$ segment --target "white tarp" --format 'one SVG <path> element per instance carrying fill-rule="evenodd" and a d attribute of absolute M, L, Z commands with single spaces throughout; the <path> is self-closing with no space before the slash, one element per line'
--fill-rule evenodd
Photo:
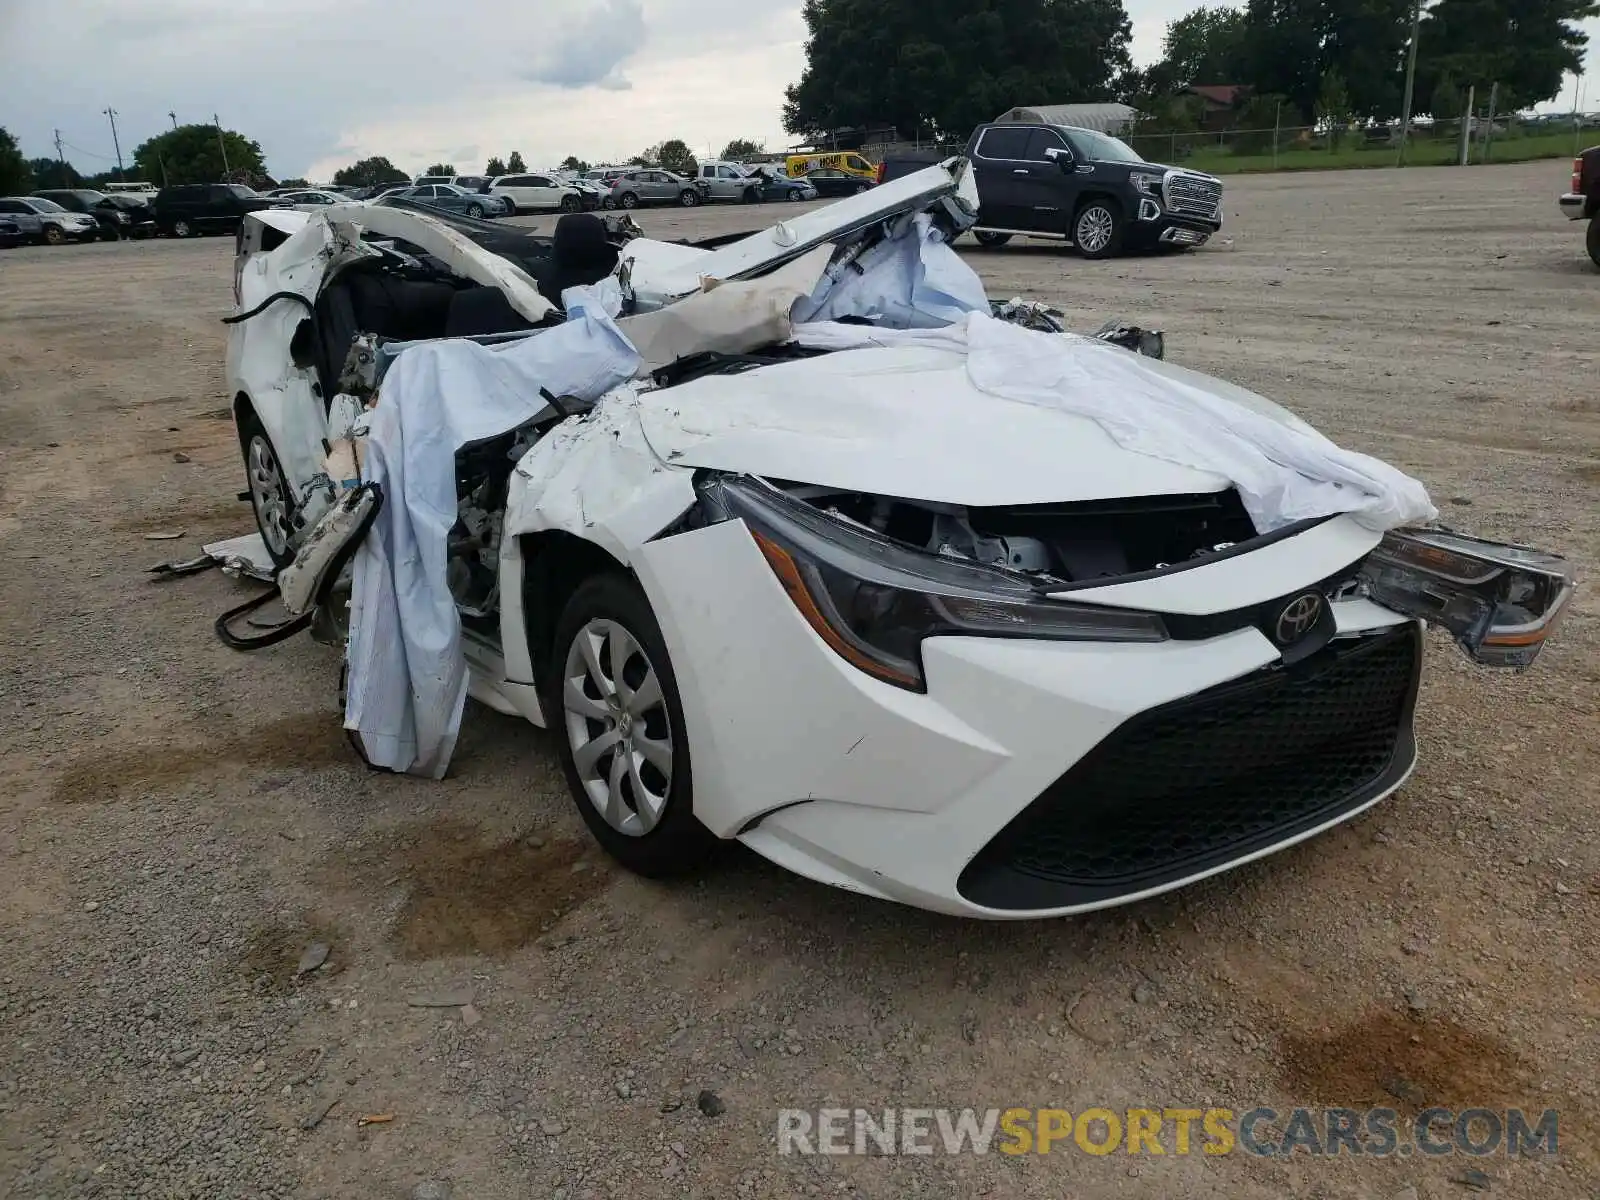
<path fill-rule="evenodd" d="M 371 413 L 365 460 L 368 478 L 383 487 L 384 505 L 354 560 L 345 727 L 358 733 L 369 762 L 395 770 L 442 777 L 452 752 L 467 691 L 459 618 L 447 581 L 447 538 L 457 519 L 455 455 L 463 446 L 505 433 L 547 409 L 540 390 L 592 400 L 633 375 L 640 363 L 636 352 L 607 317 L 589 315 L 516 342 L 487 347 L 462 339 L 420 344 L 401 353 L 383 381 L 379 401 Z"/>
<path fill-rule="evenodd" d="M 968 377 L 979 390 L 1013 401 L 1089 417 L 1124 449 L 1189 468 L 1218 474 L 1233 482 L 1258 531 L 1264 533 L 1307 518 L 1346 512 L 1367 528 L 1385 530 L 1432 520 L 1438 515 L 1422 484 L 1378 459 L 1341 448 L 1302 422 L 1274 415 L 1267 404 L 1254 408 L 1161 365 L 1125 350 L 1087 338 L 1037 332 L 975 312 L 948 329 L 897 331 L 836 324 L 796 329 L 799 341 L 836 350 L 850 346 L 965 345 Z"/>
<path fill-rule="evenodd" d="M 919 213 L 893 236 L 878 242 L 852 263 L 830 271 L 794 310 L 795 322 L 836 321 L 844 317 L 861 317 L 890 328 L 901 329 L 942 327 L 959 320 L 970 311 L 989 311 L 989 302 L 979 277 L 945 240 L 927 213 Z"/>

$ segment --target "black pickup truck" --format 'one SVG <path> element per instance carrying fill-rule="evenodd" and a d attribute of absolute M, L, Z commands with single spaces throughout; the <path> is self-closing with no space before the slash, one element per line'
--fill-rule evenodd
<path fill-rule="evenodd" d="M 979 220 L 973 231 L 981 245 L 998 247 L 1018 235 L 1072 243 L 1086 258 L 1108 258 L 1127 250 L 1156 246 L 1184 249 L 1201 246 L 1222 227 L 1222 182 L 1211 175 L 1147 162 L 1125 143 L 1104 133 L 1076 127 L 999 121 L 977 127 L 963 152 L 973 164 L 980 202 Z M 887 157 L 880 169 L 880 183 L 919 168 L 939 157 L 929 152 Z"/>
<path fill-rule="evenodd" d="M 1585 220 L 1589 222 L 1586 240 L 1588 253 L 1595 264 L 1600 267 L 1600 146 L 1590 148 L 1574 160 L 1570 191 L 1559 199 L 1560 210 L 1571 220 Z"/>

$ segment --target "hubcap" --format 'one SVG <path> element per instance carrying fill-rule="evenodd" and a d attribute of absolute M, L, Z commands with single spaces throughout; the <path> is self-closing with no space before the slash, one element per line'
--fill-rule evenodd
<path fill-rule="evenodd" d="M 247 457 L 247 469 L 250 492 L 261 533 L 271 552 L 277 557 L 287 554 L 289 547 L 289 505 L 284 482 L 271 446 L 263 435 L 257 434 L 250 439 Z"/>
<path fill-rule="evenodd" d="M 567 736 L 581 785 L 590 802 L 612 828 L 627 836 L 648 834 L 660 820 L 669 796 L 673 759 L 671 728 L 658 674 L 637 640 L 618 622 L 596 617 L 581 629 L 568 649 L 562 679 L 562 698 Z"/>
<path fill-rule="evenodd" d="M 1101 251 L 1110 243 L 1114 227 L 1114 220 L 1111 213 L 1103 207 L 1095 206 L 1085 210 L 1079 218 L 1075 238 L 1079 247 L 1092 253 Z"/>

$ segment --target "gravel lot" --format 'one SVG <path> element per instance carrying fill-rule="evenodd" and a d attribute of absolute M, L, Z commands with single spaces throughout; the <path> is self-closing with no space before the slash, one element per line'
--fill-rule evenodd
<path fill-rule="evenodd" d="M 1484 673 L 1432 637 L 1420 724 L 1424 761 L 1411 784 L 1364 819 L 1262 863 L 1151 903 L 1082 919 L 1000 926 L 949 921 L 812 885 L 739 852 L 701 880 L 660 886 L 618 873 L 587 842 L 543 732 L 471 706 L 450 780 L 438 783 L 367 774 L 340 737 L 335 654 L 302 638 L 247 658 L 217 643 L 210 622 L 245 591 L 218 573 L 157 585 L 144 568 L 252 526 L 222 379 L 230 239 L 0 252 L 0 773 L 0 1193 L 30 1197 L 735 1197 L 1411 1197 L 1599 1195 L 1600 827 L 1600 625 L 1594 591 L 1581 592 L 1558 640 L 1526 677 Z M 1348 446 L 1380 454 L 1427 480 L 1446 519 L 1464 530 L 1537 542 L 1589 567 L 1600 558 L 1600 281 L 1554 204 L 1565 168 L 1544 163 L 1476 170 L 1257 177 L 1229 181 L 1224 237 L 1200 253 L 1089 264 L 1042 244 L 968 253 L 997 296 L 1030 293 L 1064 306 L 1082 328 L 1116 315 L 1167 330 L 1171 357 L 1274 395 Z M 777 1109 L 852 1106 L 1256 1107 L 1560 1107 L 1560 1160 L 1175 1156 L 1090 1156 L 1064 1143 L 1048 1156 L 778 1157 Z M 652 233 L 736 230 L 773 211 L 732 208 L 643 214 Z M 325 965 L 296 974 L 313 942 L 329 947 Z"/>

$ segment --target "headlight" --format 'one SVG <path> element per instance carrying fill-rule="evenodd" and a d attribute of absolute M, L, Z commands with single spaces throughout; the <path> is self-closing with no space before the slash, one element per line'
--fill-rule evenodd
<path fill-rule="evenodd" d="M 1161 190 L 1162 176 L 1149 174 L 1136 173 L 1130 177 L 1134 188 L 1142 194 L 1156 198 L 1161 197 Z"/>
<path fill-rule="evenodd" d="M 822 511 L 755 480 L 717 477 L 700 486 L 701 497 L 716 520 L 742 518 L 791 601 L 820 638 L 841 657 L 877 679 L 911 690 L 926 691 L 921 655 L 921 641 L 930 636 L 955 635 L 1122 642 L 1161 642 L 1168 636 L 1161 619 L 1153 614 L 1050 600 L 1023 576 L 971 562 L 920 551 Z"/>

